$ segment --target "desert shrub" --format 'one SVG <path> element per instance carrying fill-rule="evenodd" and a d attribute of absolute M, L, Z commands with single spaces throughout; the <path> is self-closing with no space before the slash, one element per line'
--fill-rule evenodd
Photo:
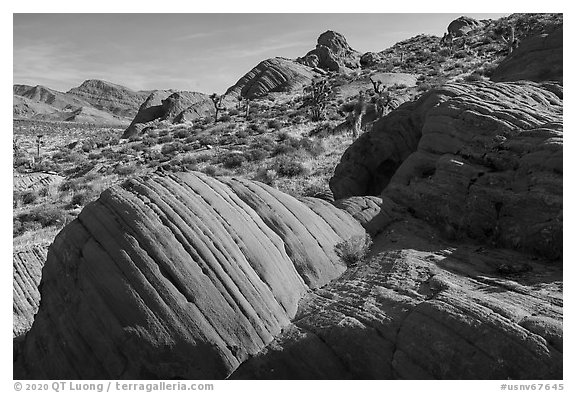
<path fill-rule="evenodd" d="M 198 140 L 201 145 L 214 145 L 218 143 L 218 139 L 214 136 L 210 135 L 205 135 L 201 137 Z"/>
<path fill-rule="evenodd" d="M 220 116 L 219 119 L 220 122 L 227 122 L 231 120 L 231 116 L 228 114 L 224 114 Z"/>
<path fill-rule="evenodd" d="M 183 139 L 189 137 L 192 133 L 192 131 L 188 129 L 179 129 L 174 133 L 174 137 L 179 139 Z"/>
<path fill-rule="evenodd" d="M 158 142 L 159 143 L 165 144 L 166 143 L 172 142 L 174 138 L 170 135 L 163 135 L 159 137 Z"/>
<path fill-rule="evenodd" d="M 21 193 L 20 197 L 22 202 L 22 204 L 27 205 L 35 203 L 38 200 L 39 196 L 37 192 L 29 190 L 30 191 L 25 191 Z"/>
<path fill-rule="evenodd" d="M 274 148 L 272 155 L 274 156 L 281 155 L 285 155 L 293 153 L 297 150 L 297 146 L 295 146 L 292 142 L 291 144 L 291 140 L 287 140 L 280 143 Z"/>
<path fill-rule="evenodd" d="M 497 68 L 497 64 L 492 63 L 490 64 L 486 64 L 478 70 L 478 73 L 487 77 L 490 77 L 493 73 L 496 68 Z"/>
<path fill-rule="evenodd" d="M 282 128 L 282 123 L 276 119 L 271 119 L 267 121 L 267 127 L 271 129 L 280 130 L 278 129 Z"/>
<path fill-rule="evenodd" d="M 162 146 L 160 151 L 163 155 L 167 155 L 177 153 L 182 146 L 182 144 L 180 143 L 175 142 L 173 143 L 167 143 Z"/>
<path fill-rule="evenodd" d="M 97 198 L 99 194 L 96 190 L 92 189 L 85 189 L 74 194 L 71 199 L 68 207 L 72 208 L 76 205 L 83 206 L 90 202 L 91 202 Z"/>
<path fill-rule="evenodd" d="M 19 215 L 17 219 L 22 223 L 23 227 L 26 227 L 25 223 L 38 223 L 40 227 L 46 227 L 65 224 L 70 216 L 66 211 L 56 206 L 46 206 L 48 207 L 37 208 L 25 213 Z M 37 224 L 31 224 L 32 226 L 37 227 Z"/>
<path fill-rule="evenodd" d="M 275 181 L 277 180 L 278 176 L 277 172 L 273 169 L 267 168 L 260 168 L 257 172 L 253 178 L 253 180 L 258 181 L 271 186 L 274 185 Z"/>
<path fill-rule="evenodd" d="M 464 50 L 460 50 L 454 53 L 454 58 L 462 59 L 468 57 L 468 53 Z"/>
<path fill-rule="evenodd" d="M 246 163 L 246 157 L 241 153 L 229 153 L 223 157 L 222 162 L 223 166 L 226 168 L 231 169 L 240 167 L 245 161 Z"/>
<path fill-rule="evenodd" d="M 146 144 L 142 142 L 138 142 L 133 145 L 132 146 L 133 151 L 144 151 L 148 148 Z"/>
<path fill-rule="evenodd" d="M 101 152 L 102 156 L 107 159 L 110 160 L 116 160 L 120 158 L 122 154 L 113 150 L 108 148 L 109 149 L 103 149 Z"/>
<path fill-rule="evenodd" d="M 464 80 L 468 82 L 475 82 L 483 80 L 482 76 L 478 73 L 476 72 L 474 72 L 464 77 Z"/>
<path fill-rule="evenodd" d="M 430 90 L 432 87 L 433 86 L 429 83 L 421 83 L 417 85 L 417 90 L 422 92 Z"/>
<path fill-rule="evenodd" d="M 259 124 L 257 123 L 253 123 L 251 124 L 250 125 L 250 129 L 251 129 L 256 133 L 261 134 L 267 131 Z"/>
<path fill-rule="evenodd" d="M 249 134 L 246 130 L 242 129 L 243 130 L 239 130 L 236 132 L 236 136 L 239 138 L 246 138 L 250 135 Z"/>
<path fill-rule="evenodd" d="M 303 175 L 307 173 L 307 169 L 302 163 L 295 160 L 294 157 L 283 156 L 276 159 L 273 165 L 273 168 L 279 176 L 289 177 L 293 177 Z"/>
<path fill-rule="evenodd" d="M 366 257 L 372 244 L 372 240 L 368 234 L 363 235 L 354 236 L 349 239 L 335 245 L 335 252 L 347 266 L 353 266 L 365 260 Z"/>
<path fill-rule="evenodd" d="M 322 140 L 305 137 L 301 139 L 298 143 L 298 147 L 307 151 L 312 157 L 317 157 L 325 151 L 325 148 Z"/>
<path fill-rule="evenodd" d="M 204 173 L 210 176 L 218 176 L 222 174 L 222 170 L 212 165 L 207 165 L 203 170 Z"/>
<path fill-rule="evenodd" d="M 137 170 L 138 169 L 136 165 L 132 164 L 120 164 L 114 169 L 114 173 L 118 174 L 120 176 L 128 176 L 134 174 Z"/>
<path fill-rule="evenodd" d="M 268 151 L 262 148 L 253 148 L 246 153 L 246 158 L 250 161 L 260 161 L 268 157 L 269 154 Z"/>

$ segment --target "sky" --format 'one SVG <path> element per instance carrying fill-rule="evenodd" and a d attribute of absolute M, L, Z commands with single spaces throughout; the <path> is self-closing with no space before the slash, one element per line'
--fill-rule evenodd
<path fill-rule="evenodd" d="M 161 14 L 46 14 L 14 13 L 13 18 L 13 84 L 42 85 L 60 91 L 66 91 L 88 79 L 101 79 L 137 90 L 172 89 L 222 93 L 262 60 L 277 56 L 291 58 L 302 56 L 315 47 L 317 38 L 324 31 L 333 30 L 343 34 L 351 47 L 361 52 L 383 50 L 402 40 L 424 33 L 441 36 L 450 22 L 462 14 L 397 14 L 387 13 L 355 14 Z M 472 14 L 466 14 L 476 19 L 495 19 L 509 14 Z"/>

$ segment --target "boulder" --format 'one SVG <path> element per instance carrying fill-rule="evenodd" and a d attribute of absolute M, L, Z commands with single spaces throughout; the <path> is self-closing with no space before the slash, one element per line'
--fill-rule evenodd
<path fill-rule="evenodd" d="M 307 66 L 285 58 L 277 57 L 262 61 L 255 67 L 241 78 L 231 87 L 226 92 L 226 96 L 240 96 L 251 99 L 263 96 L 271 92 L 289 92 L 300 89 L 305 85 L 309 84 L 314 76 L 313 70 Z"/>
<path fill-rule="evenodd" d="M 505 81 L 530 80 L 533 81 L 563 81 L 563 28 L 561 26 L 549 34 L 542 34 L 524 39 L 516 49 L 497 66 L 490 79 L 498 82 Z"/>
<path fill-rule="evenodd" d="M 75 220 L 61 231 L 49 249 L 40 287 L 42 302 L 34 323 L 16 354 L 14 377 L 20 379 L 204 379 L 225 378 L 245 360 L 258 352 L 274 339 L 296 314 L 299 300 L 310 290 L 326 285 L 346 270 L 334 251 L 335 245 L 351 237 L 364 235 L 364 229 L 348 214 L 319 199 L 297 200 L 261 183 L 231 178 L 213 178 L 193 172 L 131 179 L 102 193 L 98 200 L 86 206 Z"/>
<path fill-rule="evenodd" d="M 360 58 L 360 65 L 363 67 L 371 67 L 379 63 L 382 59 L 382 58 L 379 54 L 372 52 L 365 52 Z"/>
<path fill-rule="evenodd" d="M 296 60 L 304 64 L 313 67 L 318 67 L 330 71 L 340 71 L 347 68 L 352 69 L 359 68 L 360 64 L 360 53 L 349 46 L 345 38 L 342 34 L 329 30 L 320 35 L 317 42 L 316 48 L 309 52 L 303 57 Z"/>
<path fill-rule="evenodd" d="M 385 195 L 418 216 L 447 228 L 448 232 L 465 234 L 482 241 L 544 255 L 551 258 L 559 258 L 562 254 L 562 155 L 563 138 L 561 86 L 552 84 L 479 82 L 472 84 L 452 83 L 425 93 L 418 101 L 404 104 L 374 125 L 372 132 L 362 135 L 345 153 L 329 184 L 336 199 L 356 195 Z"/>
<path fill-rule="evenodd" d="M 459 37 L 465 35 L 471 31 L 483 25 L 482 23 L 472 18 L 466 16 L 462 16 L 452 21 L 448 26 L 447 29 L 450 34 L 455 37 Z"/>

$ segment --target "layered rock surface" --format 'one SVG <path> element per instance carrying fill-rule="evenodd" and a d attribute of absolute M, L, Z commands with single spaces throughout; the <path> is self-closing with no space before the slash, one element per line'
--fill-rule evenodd
<path fill-rule="evenodd" d="M 516 81 L 520 80 L 543 81 L 563 81 L 563 28 L 561 26 L 552 32 L 538 35 L 530 37 L 522 41 L 517 49 L 499 64 L 491 76 L 491 80 L 499 82 L 504 81 Z"/>
<path fill-rule="evenodd" d="M 271 344 L 239 367 L 230 378 L 236 379 L 562 379 L 562 268 L 515 252 L 479 247 L 473 244 L 447 242 L 440 237 L 437 231 L 418 220 L 404 219 L 387 227 L 376 239 L 368 262 L 350 269 L 339 279 L 305 297 L 294 320 Z M 512 263 L 529 267 L 529 272 L 506 276 L 496 273 Z"/>
<path fill-rule="evenodd" d="M 31 326 L 38 308 L 40 301 L 40 294 L 38 288 L 41 279 L 42 271 L 47 255 L 48 245 L 37 245 L 17 250 L 13 253 L 13 336 L 16 337 L 25 333 Z"/>
<path fill-rule="evenodd" d="M 270 92 L 290 92 L 301 88 L 310 82 L 314 76 L 314 72 L 311 68 L 286 58 L 277 57 L 262 61 L 255 67 L 241 78 L 236 84 L 228 89 L 226 93 L 227 96 L 235 96 L 239 95 L 250 99 L 260 97 Z"/>
<path fill-rule="evenodd" d="M 41 285 L 42 304 L 26 340 L 16 352 L 15 378 L 116 379 L 182 378 L 187 379 L 227 377 L 246 358 L 257 353 L 277 335 L 296 313 L 298 302 L 305 293 L 326 284 L 341 274 L 346 268 L 335 255 L 334 246 L 344 239 L 365 233 L 363 229 L 351 216 L 322 200 L 312 199 L 300 201 L 260 183 L 230 178 L 214 179 L 194 172 L 133 179 L 106 191 L 58 235 L 49 250 Z"/>
<path fill-rule="evenodd" d="M 177 92 L 170 90 L 157 90 L 150 94 L 146 100 L 142 103 L 138 112 L 128 127 L 123 134 L 121 138 L 128 138 L 139 133 L 152 122 L 158 120 L 176 121 L 191 120 L 212 114 L 215 110 L 212 102 L 207 95 L 202 93 L 185 91 Z"/>
<path fill-rule="evenodd" d="M 449 84 L 428 93 L 415 102 L 405 104 L 375 124 L 372 132 L 365 134 L 346 151 L 329 184 L 336 198 L 382 193 L 410 210 L 413 214 L 445 227 L 448 232 L 463 233 L 488 242 L 557 258 L 562 255 L 562 155 L 563 147 L 562 104 L 562 86 L 551 84 L 482 82 L 473 84 Z"/>

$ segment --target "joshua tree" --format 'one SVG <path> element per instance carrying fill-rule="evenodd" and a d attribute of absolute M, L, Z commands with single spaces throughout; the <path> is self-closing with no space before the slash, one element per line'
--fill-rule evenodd
<path fill-rule="evenodd" d="M 304 91 L 307 95 L 304 100 L 304 106 L 308 106 L 310 109 L 312 121 L 316 121 L 324 119 L 325 114 L 324 113 L 328 98 L 331 92 L 331 89 L 328 85 L 326 79 L 322 79 L 313 81 L 311 85 L 307 86 Z"/>
<path fill-rule="evenodd" d="M 503 42 L 506 44 L 508 50 L 508 54 L 512 54 L 513 50 L 517 48 L 519 43 L 517 39 L 515 37 L 515 30 L 514 26 L 510 26 L 510 36 L 507 38 L 503 36 L 502 37 Z"/>
<path fill-rule="evenodd" d="M 442 45 L 448 48 L 450 52 L 451 55 L 453 51 L 453 44 L 454 38 L 452 34 L 453 33 L 448 32 L 450 33 L 445 33 L 442 39 L 441 40 L 441 45 Z"/>
<path fill-rule="evenodd" d="M 365 97 L 363 92 L 360 92 L 357 103 L 355 105 L 352 113 L 353 117 L 353 131 L 352 135 L 354 140 L 357 138 L 361 130 L 362 120 L 363 116 L 366 112 L 366 106 L 367 108 Z"/>
<path fill-rule="evenodd" d="M 250 108 L 250 104 L 251 100 L 248 98 L 246 98 L 245 101 L 245 118 L 248 119 L 249 115 Z"/>
<path fill-rule="evenodd" d="M 381 80 L 373 80 L 371 76 L 370 79 L 370 80 L 373 85 L 374 90 L 376 94 L 380 95 L 384 89 L 384 87 Z"/>
<path fill-rule="evenodd" d="M 218 114 L 220 110 L 224 110 L 225 108 L 221 105 L 223 97 L 215 93 L 214 93 L 209 96 L 213 102 L 215 109 L 215 123 L 217 123 L 218 119 Z"/>
<path fill-rule="evenodd" d="M 43 146 L 43 139 L 42 141 L 43 136 L 42 134 L 38 134 L 36 137 L 37 151 L 37 157 L 40 158 L 40 148 L 42 144 Z"/>

